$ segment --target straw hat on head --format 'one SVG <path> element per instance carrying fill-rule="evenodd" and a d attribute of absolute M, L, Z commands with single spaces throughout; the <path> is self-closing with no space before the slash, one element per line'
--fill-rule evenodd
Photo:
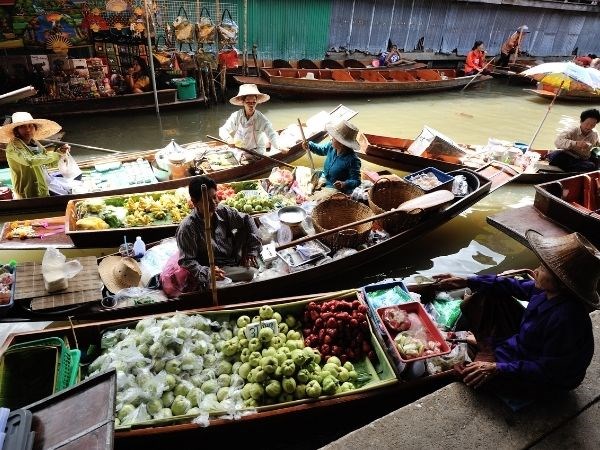
<path fill-rule="evenodd" d="M 559 237 L 545 237 L 534 230 L 527 230 L 526 237 L 533 250 L 543 263 L 568 289 L 589 306 L 597 310 L 600 306 L 600 296 L 598 292 L 598 284 L 600 280 L 600 253 L 585 237 L 578 233 L 573 233 Z"/>
<path fill-rule="evenodd" d="M 528 27 L 527 25 L 524 25 L 520 26 L 517 30 L 517 31 L 521 31 L 523 33 L 528 33 L 530 32 Z"/>
<path fill-rule="evenodd" d="M 360 145 L 357 140 L 358 130 L 355 126 L 346 120 L 343 120 L 335 124 L 327 124 L 325 128 L 329 135 L 333 138 L 339 142 L 355 151 L 360 151 Z"/>
<path fill-rule="evenodd" d="M 243 100 L 245 96 L 254 95 L 257 97 L 257 104 L 267 102 L 270 98 L 270 96 L 266 94 L 260 93 L 256 85 L 257 84 L 240 84 L 238 95 L 230 99 L 231 104 L 239 106 L 243 106 Z"/>
<path fill-rule="evenodd" d="M 44 119 L 34 119 L 29 112 L 16 112 L 12 114 L 12 119 L 11 123 L 0 127 L 0 142 L 7 143 L 11 141 L 15 136 L 13 130 L 20 126 L 30 124 L 35 124 L 37 127 L 36 131 L 34 135 L 34 139 L 38 140 L 47 138 L 59 132 L 62 127 L 57 123 L 53 121 Z"/>
<path fill-rule="evenodd" d="M 130 257 L 112 256 L 108 256 L 101 261 L 99 265 L 99 271 L 102 282 L 111 293 L 116 293 L 122 289 L 139 286 L 142 274 L 140 267 L 136 260 Z"/>

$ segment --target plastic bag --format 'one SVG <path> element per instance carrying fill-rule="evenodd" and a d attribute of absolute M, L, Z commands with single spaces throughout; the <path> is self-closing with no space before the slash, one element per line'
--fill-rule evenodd
<path fill-rule="evenodd" d="M 69 179 L 71 180 L 79 176 L 82 172 L 79 167 L 77 163 L 70 153 L 67 152 L 61 156 L 58 162 L 58 169 L 61 174 L 65 179 Z"/>
<path fill-rule="evenodd" d="M 81 263 L 77 260 L 73 260 L 66 262 L 66 257 L 55 248 L 50 246 L 45 253 L 42 262 L 42 274 L 44 279 L 45 287 L 48 292 L 53 292 L 65 289 L 68 287 L 68 279 L 70 279 L 77 275 L 82 269 Z"/>
<path fill-rule="evenodd" d="M 113 297 L 116 304 L 123 306 L 121 303 L 126 302 L 132 305 L 155 303 L 167 300 L 166 294 L 159 290 L 136 287 L 132 287 L 130 288 L 122 289 Z"/>
<path fill-rule="evenodd" d="M 189 20 L 188 16 L 183 6 L 180 6 L 177 18 L 174 20 L 173 25 L 175 32 L 175 36 L 177 41 L 183 43 L 189 43 L 193 41 L 194 37 L 194 32 L 195 26 Z"/>
<path fill-rule="evenodd" d="M 203 7 L 201 11 L 201 16 L 196 26 L 196 31 L 197 41 L 200 43 L 204 43 L 208 44 L 214 42 L 215 30 L 216 28 L 212 20 L 206 7 Z"/>

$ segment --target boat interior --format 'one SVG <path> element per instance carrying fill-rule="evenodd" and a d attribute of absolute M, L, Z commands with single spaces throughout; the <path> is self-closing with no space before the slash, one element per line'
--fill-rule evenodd
<path fill-rule="evenodd" d="M 587 173 L 576 177 L 572 177 L 541 185 L 539 187 L 554 196 L 566 202 L 576 208 L 586 213 L 590 213 L 597 216 L 600 211 L 600 172 L 595 172 Z"/>
<path fill-rule="evenodd" d="M 427 81 L 438 81 L 450 78 L 455 78 L 457 74 L 455 69 L 431 69 L 397 70 L 392 69 L 372 70 L 359 70 L 305 69 L 281 68 L 274 68 L 272 69 L 262 69 L 270 77 L 294 78 L 312 80 L 326 80 L 356 82 L 404 82 Z"/>

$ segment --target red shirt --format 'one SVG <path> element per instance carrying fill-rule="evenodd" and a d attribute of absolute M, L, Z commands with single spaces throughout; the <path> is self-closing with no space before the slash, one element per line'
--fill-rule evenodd
<path fill-rule="evenodd" d="M 474 70 L 479 70 L 483 69 L 484 65 L 485 57 L 485 52 L 478 49 L 470 51 L 467 56 L 464 68 L 465 74 Z"/>

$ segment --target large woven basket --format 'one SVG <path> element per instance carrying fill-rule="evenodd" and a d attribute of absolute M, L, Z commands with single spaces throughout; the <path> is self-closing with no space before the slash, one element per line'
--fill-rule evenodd
<path fill-rule="evenodd" d="M 376 181 L 369 191 L 368 196 L 369 205 L 375 214 L 381 214 L 396 208 L 404 202 L 423 195 L 424 191 L 418 187 L 403 180 L 390 179 L 383 177 Z M 422 218 L 420 213 L 399 212 L 390 216 L 384 218 L 377 221 L 378 225 L 392 235 L 394 235 L 416 224 Z"/>
<path fill-rule="evenodd" d="M 372 210 L 364 204 L 350 199 L 345 195 L 341 193 L 337 193 L 328 199 L 321 202 L 313 209 L 312 216 L 313 224 L 316 232 L 319 233 L 332 229 L 357 221 L 365 219 L 374 215 Z M 334 251 L 342 247 L 355 248 L 362 244 L 367 240 L 372 227 L 372 222 L 367 222 L 339 232 L 324 236 L 320 239 L 328 244 Z"/>

